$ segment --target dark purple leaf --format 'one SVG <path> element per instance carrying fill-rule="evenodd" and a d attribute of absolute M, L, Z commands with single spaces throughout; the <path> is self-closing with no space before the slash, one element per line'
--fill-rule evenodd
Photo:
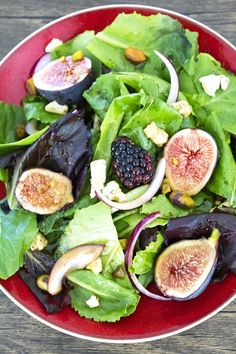
<path fill-rule="evenodd" d="M 38 251 L 27 251 L 25 255 L 24 262 L 24 266 L 28 272 L 32 274 L 36 278 L 41 275 L 46 274 L 50 274 L 51 271 L 56 261 L 53 257 L 42 252 Z"/>

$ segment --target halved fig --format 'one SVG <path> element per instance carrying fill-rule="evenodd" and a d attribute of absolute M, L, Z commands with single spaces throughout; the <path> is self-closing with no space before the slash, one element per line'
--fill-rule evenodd
<path fill-rule="evenodd" d="M 24 172 L 19 179 L 15 190 L 15 194 L 17 199 L 24 209 L 34 212 L 41 215 L 51 214 L 59 210 L 64 206 L 69 203 L 73 202 L 74 199 L 72 193 L 72 184 L 69 178 L 59 173 L 53 172 L 49 170 L 41 168 L 32 168 Z"/>
<path fill-rule="evenodd" d="M 49 101 L 56 101 L 60 104 L 68 104 L 73 103 L 77 104 L 81 100 L 82 94 L 92 83 L 92 64 L 89 58 L 85 57 L 81 60 L 73 60 L 72 56 L 66 56 L 50 62 L 33 75 L 33 81 L 38 93 Z"/>
<path fill-rule="evenodd" d="M 166 248 L 157 259 L 155 270 L 155 281 L 160 291 L 166 296 L 176 300 L 188 300 L 194 298 L 202 293 L 209 283 L 216 267 L 217 259 L 218 240 L 220 235 L 218 230 L 216 228 L 209 239 L 204 238 L 196 240 L 182 240 Z"/>
<path fill-rule="evenodd" d="M 212 174 L 216 164 L 218 155 L 217 146 L 215 141 L 211 135 L 204 131 L 199 129 L 191 129 L 187 128 L 180 131 L 173 136 L 172 137 L 167 144 L 164 151 L 164 155 L 167 161 L 166 170 L 166 175 L 172 190 L 184 192 L 190 195 L 195 195 L 204 187 L 209 180 Z"/>

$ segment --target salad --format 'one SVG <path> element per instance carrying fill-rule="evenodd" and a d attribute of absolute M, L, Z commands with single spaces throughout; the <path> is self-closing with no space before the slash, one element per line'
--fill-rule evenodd
<path fill-rule="evenodd" d="M 1 200 L 0 219 L 0 279 L 7 279 L 17 272 L 48 312 L 52 314 L 60 311 L 66 306 L 71 306 L 79 315 L 95 321 L 114 322 L 132 314 L 139 305 L 140 296 L 149 296 L 155 301 L 186 301 L 200 295 L 211 282 L 223 281 L 227 274 L 236 270 L 236 156 L 235 144 L 236 124 L 236 77 L 210 55 L 198 51 L 198 33 L 184 29 L 178 21 L 161 14 L 146 16 L 122 13 L 101 32 L 86 31 L 63 43 L 59 38 L 52 38 L 45 48 L 45 53 L 34 66 L 25 84 L 27 91 L 21 106 L 0 102 L 0 183 L 5 186 L 6 196 Z"/>

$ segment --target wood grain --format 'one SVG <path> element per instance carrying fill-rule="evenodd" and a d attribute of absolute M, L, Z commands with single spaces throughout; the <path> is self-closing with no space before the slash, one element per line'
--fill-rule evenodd
<path fill-rule="evenodd" d="M 132 345 L 96 343 L 78 339 L 59 333 L 51 329 L 31 318 L 0 293 L 0 353 L 18 354 L 24 354 L 81 353 L 92 353 L 97 354 L 105 352 L 109 354 L 114 352 L 121 353 L 135 353 L 139 351 L 143 354 L 153 353 L 166 354 L 210 354 L 236 353 L 235 345 L 236 339 L 235 327 L 236 323 L 236 302 L 231 304 L 217 315 L 200 325 L 179 335 L 158 341 Z M 87 7 L 110 4 L 118 1 L 104 1 L 94 0 L 80 1 L 69 0 L 61 2 L 61 0 L 0 0 L 0 59 L 20 41 L 33 31 L 52 20 L 61 16 Z M 220 33 L 236 45 L 236 0 L 204 0 L 146 1 L 135 0 L 128 3 L 135 3 L 162 7 L 185 14 L 204 23 Z M 121 5 L 129 1 L 119 1 Z"/>

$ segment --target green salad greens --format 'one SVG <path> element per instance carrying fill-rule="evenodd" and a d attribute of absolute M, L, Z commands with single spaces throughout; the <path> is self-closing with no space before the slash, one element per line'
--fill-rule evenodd
<path fill-rule="evenodd" d="M 22 106 L 0 102 L 0 182 L 6 186 L 7 196 L 1 203 L 0 220 L 0 279 L 7 279 L 23 267 L 32 275 L 34 284 L 43 272 L 50 257 L 52 264 L 82 245 L 104 245 L 100 256 L 88 265 L 69 267 L 64 275 L 63 290 L 70 295 L 72 308 L 81 316 L 98 321 L 114 322 L 132 314 L 139 304 L 140 294 L 130 281 L 130 274 L 136 274 L 141 284 L 146 287 L 154 280 L 154 271 L 156 260 L 166 246 L 164 239 L 166 227 L 171 219 L 212 212 L 217 208 L 226 208 L 232 212 L 236 207 L 236 164 L 235 160 L 236 108 L 236 77 L 209 54 L 198 52 L 198 33 L 184 29 L 178 21 L 164 15 L 143 16 L 137 13 L 127 14 L 122 13 L 108 26 L 98 33 L 87 31 L 51 49 L 51 64 L 55 60 L 65 60 L 68 56 L 81 55 L 91 60 L 92 68 L 91 82 L 84 90 L 78 102 L 66 102 L 68 111 L 64 117 L 56 111 L 44 110 L 49 102 L 42 90 L 36 94 L 28 93 L 22 101 Z M 129 166 L 135 159 L 137 151 L 153 165 L 155 169 L 164 153 L 165 144 L 177 133 L 189 128 L 204 130 L 211 135 L 217 146 L 216 165 L 208 179 L 199 192 L 188 196 L 191 200 L 191 205 L 175 202 L 170 193 L 174 189 L 165 178 L 161 188 L 141 204 L 124 210 L 108 205 L 94 193 L 89 162 L 100 160 L 105 164 L 106 181 L 102 182 L 104 176 L 97 170 L 97 178 L 103 185 L 100 190 L 104 197 L 118 205 L 141 198 L 147 193 L 155 171 L 150 173 L 147 185 L 134 184 L 131 191 L 125 182 L 135 165 Z M 65 202 L 53 213 L 41 213 L 26 206 L 22 207 L 22 200 L 16 197 L 16 190 L 22 182 L 23 174 L 35 167 L 65 175 L 70 183 L 70 202 Z M 133 260 L 129 268 L 125 267 L 125 252 L 129 251 L 131 234 L 136 226 L 147 216 L 160 210 L 160 216 L 147 226 L 144 247 L 141 241 L 136 242 Z M 179 80 L 179 90 L 176 100 L 186 107 L 182 110 L 174 102 L 168 102 L 170 90 L 175 85 L 165 63 L 154 53 L 155 49 L 163 54 L 174 68 Z M 45 186 L 39 182 L 32 187 L 23 185 L 21 192 L 33 188 L 33 193 L 44 193 Z M 129 157 L 121 152 L 125 143 L 139 146 Z M 141 53 L 145 60 L 130 58 L 126 53 L 127 48 L 137 54 Z M 162 143 L 157 143 L 158 135 L 169 137 Z M 61 192 L 62 184 L 57 182 L 57 197 Z M 146 167 L 145 163 L 136 174 L 143 174 Z M 128 168 L 122 167 L 117 174 L 119 162 Z M 179 161 L 175 157 L 171 160 L 178 165 Z M 147 133 L 154 126 L 155 133 Z M 42 197 L 46 206 L 48 197 Z M 57 103 L 62 104 L 60 94 Z M 121 145 L 114 147 L 117 140 Z M 185 173 L 186 185 L 188 177 Z"/>

